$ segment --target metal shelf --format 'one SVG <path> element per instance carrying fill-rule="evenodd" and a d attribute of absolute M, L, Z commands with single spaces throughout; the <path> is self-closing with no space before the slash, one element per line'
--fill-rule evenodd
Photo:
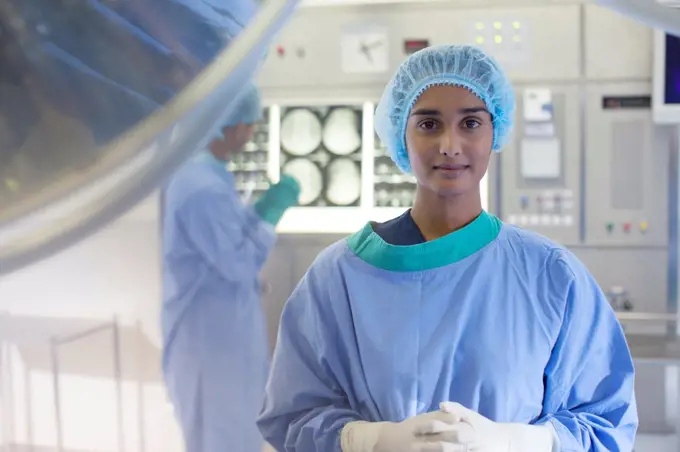
<path fill-rule="evenodd" d="M 662 313 L 640 312 L 617 312 L 616 315 L 620 322 L 653 322 L 676 323 L 678 319 L 676 313 Z"/>

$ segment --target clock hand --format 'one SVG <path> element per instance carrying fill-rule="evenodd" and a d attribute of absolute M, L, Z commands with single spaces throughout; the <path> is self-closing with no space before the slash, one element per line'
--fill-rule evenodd
<path fill-rule="evenodd" d="M 373 63 L 373 59 L 371 53 L 370 54 L 370 49 L 367 45 L 362 43 L 360 47 L 360 50 L 366 57 L 371 63 Z"/>

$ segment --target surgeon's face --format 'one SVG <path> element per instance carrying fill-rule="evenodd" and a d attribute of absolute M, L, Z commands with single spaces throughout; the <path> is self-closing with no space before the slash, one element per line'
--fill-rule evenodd
<path fill-rule="evenodd" d="M 224 138 L 217 138 L 210 143 L 209 147 L 212 153 L 217 157 L 223 160 L 227 160 L 231 155 L 244 149 L 245 145 L 253 138 L 254 130 L 254 126 L 251 124 L 237 124 L 237 125 L 225 127 L 221 130 Z"/>
<path fill-rule="evenodd" d="M 434 86 L 424 92 L 411 110 L 406 129 L 406 143 L 411 166 L 420 188 L 429 190 L 440 196 L 454 196 L 470 193 L 479 193 L 479 184 L 488 168 L 493 142 L 493 126 L 491 116 L 482 100 L 464 88 L 449 86 Z"/>

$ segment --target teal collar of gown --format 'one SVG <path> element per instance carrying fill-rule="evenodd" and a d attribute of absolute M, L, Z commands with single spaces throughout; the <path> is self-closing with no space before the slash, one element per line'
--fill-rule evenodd
<path fill-rule="evenodd" d="M 374 231 L 370 222 L 358 232 L 349 237 L 347 242 L 350 249 L 360 258 L 369 264 L 384 270 L 399 272 L 408 272 L 428 270 L 445 266 L 459 261 L 475 253 L 497 238 L 503 223 L 495 216 L 483 212 L 472 222 L 466 226 L 443 237 L 420 244 L 405 246 L 398 246 L 387 243 Z"/>

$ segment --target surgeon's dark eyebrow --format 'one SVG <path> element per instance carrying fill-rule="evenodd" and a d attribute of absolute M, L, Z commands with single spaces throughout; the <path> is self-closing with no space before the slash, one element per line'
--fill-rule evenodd
<path fill-rule="evenodd" d="M 414 110 L 411 114 L 411 116 L 440 116 L 441 114 L 439 111 L 430 109 L 416 109 L 418 110 Z"/>
<path fill-rule="evenodd" d="M 466 108 L 459 110 L 459 113 L 464 114 L 485 113 L 486 113 L 490 114 L 488 110 L 484 107 L 479 106 L 481 107 L 474 107 Z"/>

